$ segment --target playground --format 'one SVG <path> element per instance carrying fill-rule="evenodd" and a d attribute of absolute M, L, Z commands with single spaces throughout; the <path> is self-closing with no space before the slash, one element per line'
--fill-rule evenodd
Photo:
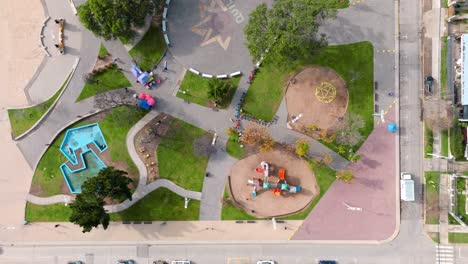
<path fill-rule="evenodd" d="M 346 113 L 348 105 L 348 90 L 344 81 L 336 72 L 331 69 L 323 67 L 309 67 L 302 70 L 293 77 L 288 83 L 286 94 L 287 110 L 292 121 L 291 125 L 294 129 L 300 131 L 303 126 L 308 127 L 313 126 L 320 130 L 333 130 Z"/>
<path fill-rule="evenodd" d="M 270 217 L 287 215 L 295 213 L 304 209 L 317 195 L 319 190 L 315 176 L 306 161 L 298 158 L 292 154 L 278 150 L 272 152 L 253 154 L 237 162 L 232 168 L 229 181 L 231 193 L 231 197 L 238 207 L 242 208 L 248 213 L 257 217 Z"/>

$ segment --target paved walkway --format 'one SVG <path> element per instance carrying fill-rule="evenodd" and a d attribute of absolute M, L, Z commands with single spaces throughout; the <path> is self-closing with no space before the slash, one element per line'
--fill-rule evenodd
<path fill-rule="evenodd" d="M 56 195 L 48 197 L 39 197 L 31 194 L 27 194 L 26 199 L 28 202 L 39 205 L 49 205 L 59 203 L 68 203 L 70 202 L 75 199 L 72 196 L 68 195 Z"/>
<path fill-rule="evenodd" d="M 439 234 L 440 244 L 447 245 L 449 244 L 448 234 L 449 224 L 448 216 L 450 205 L 450 190 L 451 186 L 449 184 L 449 179 L 450 175 L 444 174 L 440 174 L 439 185 Z"/>
<path fill-rule="evenodd" d="M 216 143 L 216 152 L 211 154 L 206 170 L 209 174 L 209 177 L 205 177 L 202 191 L 203 195 L 201 201 L 199 219 L 202 220 L 221 220 L 222 202 L 223 196 L 225 189 L 227 176 L 228 176 L 232 167 L 237 160 L 229 156 L 229 155 L 225 150 L 227 139 L 221 134 Z"/>

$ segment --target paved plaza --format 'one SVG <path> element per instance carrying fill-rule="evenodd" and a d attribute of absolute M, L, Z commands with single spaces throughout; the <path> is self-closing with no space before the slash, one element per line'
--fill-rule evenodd
<path fill-rule="evenodd" d="M 243 30 L 247 23 L 250 12 L 259 4 L 263 2 L 269 3 L 273 0 L 260 0 L 238 1 L 216 0 L 200 0 L 188 1 L 179 0 L 171 2 L 168 13 L 168 34 L 172 44 L 170 50 L 177 60 L 186 68 L 193 68 L 203 73 L 215 75 L 226 74 L 253 68 L 253 63 L 245 44 L 246 39 L 243 33 Z"/>

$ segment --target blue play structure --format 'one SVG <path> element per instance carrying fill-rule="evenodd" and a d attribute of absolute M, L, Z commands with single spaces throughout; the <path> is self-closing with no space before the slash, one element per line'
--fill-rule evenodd
<path fill-rule="evenodd" d="M 156 82 L 153 72 L 146 72 L 141 70 L 137 64 L 133 63 L 131 66 L 130 71 L 135 78 L 136 78 L 137 82 L 143 85 L 148 88 L 150 88 L 156 85 L 156 83 L 160 83 L 160 79 L 159 78 Z"/>
<path fill-rule="evenodd" d="M 69 188 L 71 193 L 81 193 L 81 187 L 86 179 L 97 176 L 100 170 L 106 167 L 105 163 L 99 158 L 98 154 L 106 150 L 108 147 L 98 123 L 95 123 L 67 130 L 63 141 L 60 147 L 62 154 L 69 160 L 60 166 L 61 171 Z"/>
<path fill-rule="evenodd" d="M 395 123 L 389 123 L 387 126 L 387 130 L 392 133 L 395 133 L 397 130 L 397 124 Z"/>

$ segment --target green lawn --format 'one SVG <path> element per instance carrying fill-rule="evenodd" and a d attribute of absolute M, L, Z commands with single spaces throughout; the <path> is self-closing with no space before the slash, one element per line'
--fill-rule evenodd
<path fill-rule="evenodd" d="M 360 42 L 351 44 L 343 45 L 329 46 L 315 56 L 312 60 L 301 62 L 296 65 L 286 69 L 277 68 L 270 65 L 265 65 L 261 67 L 247 93 L 243 109 L 248 114 L 260 119 L 270 121 L 276 112 L 282 99 L 283 84 L 286 77 L 293 73 L 297 69 L 310 65 L 317 65 L 331 68 L 337 72 L 344 80 L 349 90 L 349 98 L 348 111 L 361 115 L 365 122 L 365 126 L 360 130 L 366 139 L 373 128 L 373 47 L 370 42 Z"/>
<path fill-rule="evenodd" d="M 454 243 L 468 243 L 468 233 L 449 233 L 449 242 Z"/>
<path fill-rule="evenodd" d="M 50 98 L 46 101 L 40 104 L 28 108 L 18 109 L 9 109 L 8 112 L 13 137 L 15 138 L 22 134 L 32 127 L 47 111 L 52 105 L 65 87 L 65 85 L 68 81 L 71 75 L 71 72 L 67 78 L 58 91 Z"/>
<path fill-rule="evenodd" d="M 160 28 L 156 27 L 152 25 L 150 27 L 145 35 L 137 45 L 129 51 L 130 56 L 137 62 L 141 69 L 148 71 L 152 70 L 155 65 L 159 62 L 163 55 L 167 47 L 162 33 Z"/>
<path fill-rule="evenodd" d="M 241 143 L 237 141 L 229 139 L 227 142 L 226 149 L 227 153 L 231 156 L 237 159 L 241 159 L 244 157 L 245 153 L 245 148 L 240 147 Z"/>
<path fill-rule="evenodd" d="M 433 171 L 426 171 L 425 174 L 425 218 L 425 224 L 439 224 L 439 192 L 438 188 L 439 178 L 439 172 Z"/>
<path fill-rule="evenodd" d="M 101 43 L 98 55 L 98 57 L 102 58 L 108 55 L 108 52 L 104 45 Z"/>
<path fill-rule="evenodd" d="M 36 205 L 28 202 L 26 205 L 25 216 L 25 220 L 31 222 L 68 222 L 71 214 L 71 210 L 63 204 L 59 204 L 47 205 L 44 206 L 40 205 Z"/>
<path fill-rule="evenodd" d="M 440 39 L 442 40 L 441 49 L 441 60 L 440 77 L 440 81 L 441 91 L 440 91 L 442 98 L 444 98 L 446 94 L 447 90 L 447 36 L 444 36 Z"/>
<path fill-rule="evenodd" d="M 110 153 L 113 161 L 123 161 L 129 164 L 129 173 L 136 173 L 137 169 L 130 157 L 127 151 L 125 142 L 126 136 L 130 128 L 148 112 L 133 106 L 121 106 L 113 109 L 99 124 L 102 131 L 107 142 Z M 42 191 L 40 197 L 46 197 L 54 195 L 61 194 L 61 186 L 64 182 L 63 176 L 59 168 L 60 165 L 66 161 L 65 156 L 60 152 L 59 147 L 63 140 L 65 133 L 64 129 L 53 142 L 42 157 L 34 173 L 32 181 L 32 185 L 39 185 Z M 70 127 L 76 127 L 91 123 L 85 120 L 75 124 Z"/>
<path fill-rule="evenodd" d="M 333 7 L 340 9 L 349 7 L 349 0 L 330 0 L 330 2 L 334 2 L 335 6 Z"/>
<path fill-rule="evenodd" d="M 468 215 L 465 208 L 466 202 L 466 195 L 460 193 L 463 192 L 466 190 L 465 183 L 465 179 L 461 178 L 457 178 L 457 211 L 456 213 L 463 222 L 468 223 Z"/>
<path fill-rule="evenodd" d="M 210 79 L 195 74 L 189 71 L 187 71 L 181 84 L 178 92 L 177 97 L 181 98 L 188 101 L 204 106 L 208 105 L 210 100 L 207 95 L 208 89 L 208 83 Z M 228 107 L 237 88 L 241 77 L 236 77 L 228 79 L 224 79 L 222 80 L 232 85 L 228 93 L 224 99 L 219 105 L 220 108 L 224 108 Z"/>
<path fill-rule="evenodd" d="M 448 152 L 448 132 L 447 130 L 443 130 L 441 133 L 441 155 L 447 157 L 449 153 Z"/>
<path fill-rule="evenodd" d="M 171 121 L 169 130 L 165 137 L 161 141 L 157 149 L 157 154 L 160 177 L 165 178 L 186 189 L 196 191 L 202 191 L 205 172 L 209 157 L 198 155 L 194 152 L 194 142 L 199 139 L 206 136 L 210 136 L 208 132 L 177 119 Z"/>
<path fill-rule="evenodd" d="M 432 129 L 428 127 L 428 126 L 425 122 L 424 127 L 424 154 L 425 158 L 432 158 L 432 156 L 430 155 L 427 154 L 429 153 L 433 153 L 433 141 L 434 143 L 433 133 Z"/>
<path fill-rule="evenodd" d="M 143 198 L 128 209 L 118 213 L 111 213 L 111 221 L 195 221 L 199 219 L 199 215 L 200 201 L 194 200 L 190 200 L 187 209 L 184 208 L 184 197 L 182 197 L 165 188 L 159 188 Z"/>
<path fill-rule="evenodd" d="M 76 101 L 77 102 L 93 96 L 100 93 L 106 92 L 112 90 L 131 86 L 130 82 L 127 79 L 123 73 L 119 71 L 117 66 L 114 65 L 100 73 L 97 73 L 94 78 L 94 82 L 90 83 L 86 83 Z"/>
<path fill-rule="evenodd" d="M 221 219 L 224 220 L 257 220 L 259 219 L 255 217 L 251 215 L 250 215 L 243 210 L 235 206 L 229 198 L 229 194 L 227 188 L 224 193 L 224 197 L 222 210 Z"/>
<path fill-rule="evenodd" d="M 431 232 L 427 234 L 429 235 L 429 237 L 436 243 L 440 243 L 440 240 L 439 233 Z"/>
<path fill-rule="evenodd" d="M 444 8 L 448 8 L 448 1 L 446 0 L 441 0 L 441 7 Z"/>

